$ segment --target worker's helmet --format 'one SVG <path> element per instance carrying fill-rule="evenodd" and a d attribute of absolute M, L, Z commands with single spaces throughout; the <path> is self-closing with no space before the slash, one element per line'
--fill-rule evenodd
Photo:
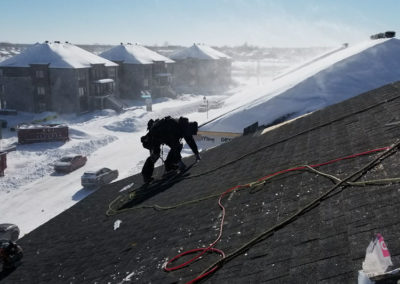
<path fill-rule="evenodd" d="M 147 124 L 147 130 L 150 130 L 154 123 L 154 120 L 152 119 L 150 119 Z"/>
<path fill-rule="evenodd" d="M 190 122 L 189 125 L 189 130 L 192 135 L 197 135 L 198 129 L 198 123 L 196 122 Z"/>

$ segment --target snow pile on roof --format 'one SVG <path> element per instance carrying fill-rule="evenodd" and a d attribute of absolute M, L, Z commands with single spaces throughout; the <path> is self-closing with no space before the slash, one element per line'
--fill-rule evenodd
<path fill-rule="evenodd" d="M 183 60 L 189 58 L 199 59 L 204 60 L 216 60 L 225 58 L 226 59 L 230 59 L 231 57 L 209 46 L 202 44 L 193 44 L 191 47 L 184 49 L 173 54 L 170 57 L 175 60 Z"/>
<path fill-rule="evenodd" d="M 92 64 L 103 64 L 106 66 L 117 66 L 117 64 L 89 52 L 70 43 L 50 42 L 38 43 L 29 48 L 28 48 L 19 54 L 4 61 L 0 62 L 0 67 L 28 67 L 32 64 L 49 64 L 49 68 L 90 68 Z"/>
<path fill-rule="evenodd" d="M 400 81 L 400 39 L 384 39 L 364 42 L 348 48 L 338 49 L 335 53 L 330 52 L 327 56 L 321 56 L 310 64 L 305 64 L 303 68 L 295 68 L 295 71 L 270 82 L 268 86 L 260 86 L 240 92 L 229 98 L 225 103 L 230 105 L 230 111 L 202 127 L 201 131 L 217 131 L 241 133 L 245 127 L 257 122 L 261 125 L 267 125 L 275 121 L 288 119 L 308 113 L 342 101 L 365 92 L 396 81 Z M 244 104 L 243 98 L 252 98 Z"/>
<path fill-rule="evenodd" d="M 167 63 L 174 63 L 174 61 L 147 48 L 143 46 L 135 44 L 128 44 L 126 45 L 122 44 L 112 48 L 99 55 L 109 60 L 116 61 L 121 61 L 127 64 L 151 64 L 156 61 L 163 61 Z"/>

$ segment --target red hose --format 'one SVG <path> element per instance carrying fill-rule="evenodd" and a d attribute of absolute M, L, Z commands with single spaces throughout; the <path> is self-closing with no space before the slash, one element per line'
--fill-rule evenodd
<path fill-rule="evenodd" d="M 207 252 L 214 252 L 220 254 L 224 259 L 225 254 L 222 250 L 214 248 L 216 244 L 220 239 L 222 235 L 225 216 L 225 208 L 221 202 L 223 197 L 229 193 L 237 189 L 242 188 L 250 187 L 250 183 L 246 184 L 240 185 L 230 188 L 221 194 L 218 200 L 218 204 L 222 211 L 219 234 L 215 241 L 206 248 L 199 248 L 186 251 L 177 255 L 171 259 L 164 265 L 163 269 L 168 272 L 174 271 L 182 268 L 190 264 L 199 258 Z M 391 148 L 389 147 L 385 147 L 372 150 L 350 155 L 345 157 L 338 158 L 330 161 L 318 164 L 310 165 L 308 166 L 313 168 L 323 166 L 347 159 L 350 159 L 365 155 L 371 154 L 377 152 L 388 150 Z M 276 175 L 293 171 L 302 170 L 308 168 L 305 166 L 299 166 L 297 167 L 291 168 L 283 170 L 270 174 L 259 179 L 256 181 L 263 181 L 267 179 Z M 182 264 L 172 267 L 168 268 L 167 266 L 182 257 L 186 255 L 192 254 L 197 252 L 201 252 L 195 256 Z M 189 284 L 194 283 L 216 271 L 218 269 L 218 265 L 214 267 L 186 283 Z"/>

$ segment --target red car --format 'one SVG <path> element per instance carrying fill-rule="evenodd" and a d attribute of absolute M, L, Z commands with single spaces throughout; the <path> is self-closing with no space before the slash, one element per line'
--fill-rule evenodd
<path fill-rule="evenodd" d="M 80 155 L 70 155 L 62 157 L 59 161 L 57 161 L 54 165 L 54 170 L 57 172 L 71 172 L 85 165 L 87 160 L 88 159 L 84 156 Z"/>

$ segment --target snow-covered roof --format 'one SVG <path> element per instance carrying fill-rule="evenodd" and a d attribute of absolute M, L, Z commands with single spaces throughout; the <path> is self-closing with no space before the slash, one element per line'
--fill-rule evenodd
<path fill-rule="evenodd" d="M 137 44 L 121 44 L 110 49 L 100 54 L 104 58 L 114 61 L 121 61 L 127 64 L 151 64 L 157 61 L 163 61 L 167 63 L 174 63 L 174 61 L 145 47 Z"/>
<path fill-rule="evenodd" d="M 235 132 L 240 134 L 245 127 L 257 122 L 261 125 L 266 125 L 283 118 L 290 119 L 325 107 L 345 100 L 352 97 L 387 84 L 400 80 L 400 39 L 383 39 L 381 40 L 371 40 L 346 48 L 341 48 L 314 59 L 307 64 L 302 64 L 302 68 L 297 68 L 276 80 L 270 82 L 268 86 L 260 86 L 237 93 L 225 101 L 225 105 L 230 105 L 231 110 L 200 128 L 203 131 Z"/>
<path fill-rule="evenodd" d="M 32 64 L 49 64 L 49 68 L 90 68 L 92 64 L 103 64 L 106 66 L 118 66 L 113 62 L 87 51 L 70 43 L 50 42 L 46 42 L 44 43 L 36 43 L 19 54 L 0 62 L 0 67 L 28 67 Z"/>
<path fill-rule="evenodd" d="M 193 44 L 192 46 L 179 51 L 175 53 L 170 56 L 173 60 L 183 60 L 189 58 L 199 59 L 204 60 L 230 59 L 231 57 L 209 46 L 202 44 Z"/>

